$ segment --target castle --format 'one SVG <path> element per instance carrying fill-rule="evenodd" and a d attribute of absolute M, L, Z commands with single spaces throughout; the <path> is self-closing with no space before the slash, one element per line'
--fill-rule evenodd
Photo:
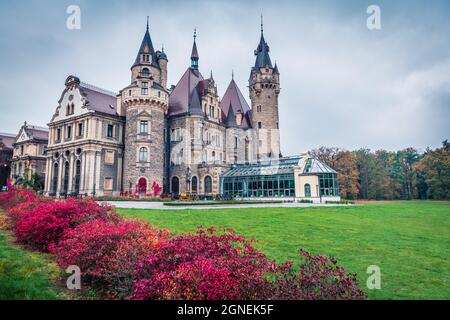
<path fill-rule="evenodd" d="M 212 74 L 207 79 L 201 73 L 195 31 L 189 66 L 176 85 L 168 89 L 167 83 L 168 67 L 168 58 L 163 49 L 155 50 L 151 39 L 148 23 L 143 39 L 131 68 L 131 83 L 117 94 L 82 82 L 75 76 L 68 76 L 56 109 L 48 125 L 48 143 L 45 150 L 39 150 L 39 155 L 47 158 L 43 163 L 44 193 L 51 196 L 59 196 L 85 194 L 98 196 L 131 194 L 157 196 L 163 193 L 227 194 L 240 197 L 284 197 L 317 199 L 338 197 L 338 187 L 335 171 L 307 155 L 283 158 L 280 152 L 279 117 L 278 97 L 280 93 L 280 75 L 277 65 L 273 65 L 269 53 L 269 47 L 264 37 L 262 25 L 259 43 L 255 51 L 255 64 L 251 67 L 249 79 L 250 106 L 232 77 L 223 97 L 219 97 L 216 83 Z M 13 147 L 17 162 L 25 157 L 23 145 L 34 139 L 20 138 L 20 132 Z M 23 168 L 13 161 L 11 177 L 19 178 Z M 31 132 L 25 125 L 21 132 Z"/>

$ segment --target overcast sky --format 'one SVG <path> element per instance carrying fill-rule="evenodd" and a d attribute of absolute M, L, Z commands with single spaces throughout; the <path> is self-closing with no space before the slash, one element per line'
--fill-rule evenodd
<path fill-rule="evenodd" d="M 244 95 L 248 98 L 248 77 L 255 58 L 253 54 L 260 37 L 260 14 L 264 14 L 264 35 L 270 47 L 271 60 L 277 62 L 281 76 L 281 93 L 279 99 L 282 153 L 286 155 L 297 154 L 323 145 L 354 149 L 363 147 L 393 150 L 413 146 L 421 149 L 439 146 L 444 139 L 450 138 L 450 1 L 381 1 L 377 0 L 307 1 L 138 1 L 75 1 L 47 0 L 25 1 L 0 0 L 0 132 L 16 133 L 24 121 L 38 125 L 46 125 L 54 112 L 64 86 L 64 80 L 70 74 L 77 75 L 82 81 L 117 92 L 130 83 L 130 69 L 145 31 L 146 15 L 150 15 L 150 31 L 155 49 L 160 49 L 163 44 L 169 60 L 169 84 L 175 84 L 189 65 L 193 28 L 197 27 L 200 70 L 206 78 L 212 69 L 221 96 L 225 92 L 234 68 L 234 77 Z M 81 30 L 66 29 L 66 8 L 73 3 L 81 8 Z M 369 30 L 366 25 L 367 7 L 376 3 L 381 9 L 381 30 Z"/>

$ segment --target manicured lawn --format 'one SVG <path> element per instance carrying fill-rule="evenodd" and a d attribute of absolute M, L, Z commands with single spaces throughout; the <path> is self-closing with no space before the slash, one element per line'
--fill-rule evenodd
<path fill-rule="evenodd" d="M 255 238 L 260 242 L 256 245 L 271 258 L 281 261 L 288 259 L 295 261 L 297 248 L 302 247 L 316 254 L 325 254 L 335 256 L 340 263 L 352 272 L 357 273 L 361 286 L 368 294 L 370 299 L 450 299 L 450 202 L 423 202 L 415 201 L 335 207 L 224 209 L 204 210 L 159 210 L 118 209 L 118 213 L 152 222 L 157 225 L 178 232 L 195 230 L 198 225 L 230 227 L 247 236 Z M 366 270 L 369 265 L 377 265 L 381 268 L 382 290 L 368 290 L 366 286 L 367 275 Z"/>
<path fill-rule="evenodd" d="M 11 299 L 46 299 L 62 299 L 63 297 L 59 292 L 59 288 L 48 279 L 55 279 L 60 272 L 58 267 L 45 255 L 40 254 L 27 251 L 21 247 L 12 243 L 12 240 L 8 232 L 0 231 L 0 300 Z"/>

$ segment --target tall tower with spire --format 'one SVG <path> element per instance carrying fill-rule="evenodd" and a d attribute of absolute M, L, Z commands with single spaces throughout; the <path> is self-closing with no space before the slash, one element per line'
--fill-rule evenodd
<path fill-rule="evenodd" d="M 125 148 L 123 180 L 123 191 L 152 194 L 155 189 L 163 188 L 164 183 L 164 167 L 166 152 L 165 148 L 166 116 L 168 108 L 169 93 L 167 89 L 167 57 L 163 49 L 155 51 L 149 32 L 148 17 L 147 18 L 147 27 L 135 60 L 131 68 L 131 84 L 120 91 L 118 99 L 121 105 L 121 114 L 126 117 L 125 134 Z"/>
<path fill-rule="evenodd" d="M 261 15 L 261 35 L 259 44 L 257 48 L 254 52 L 256 59 L 254 67 L 252 67 L 249 80 L 249 89 L 252 111 L 252 121 L 257 133 L 257 155 L 259 159 L 275 158 L 279 158 L 280 154 L 279 118 L 278 101 L 278 96 L 280 92 L 280 81 L 278 69 L 276 63 L 273 67 L 269 54 L 270 49 L 264 38 L 263 21 Z"/>

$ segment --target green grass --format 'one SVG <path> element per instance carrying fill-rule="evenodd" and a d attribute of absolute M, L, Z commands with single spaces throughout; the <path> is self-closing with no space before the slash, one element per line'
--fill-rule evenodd
<path fill-rule="evenodd" d="M 194 231 L 198 225 L 230 227 L 241 233 L 259 240 L 257 246 L 270 257 L 278 261 L 297 260 L 297 249 L 302 247 L 313 253 L 332 255 L 351 272 L 357 273 L 361 287 L 367 292 L 370 299 L 450 299 L 450 202 L 411 202 L 380 204 L 334 207 L 278 208 L 215 209 L 207 210 L 154 210 L 118 209 L 118 213 L 152 222 L 157 225 L 177 232 Z M 369 265 L 378 265 L 381 269 L 382 288 L 378 290 L 367 290 L 366 285 L 367 276 L 366 271 Z"/>
<path fill-rule="evenodd" d="M 21 247 L 12 243 L 12 240 L 8 232 L 0 231 L 0 300 L 24 300 L 29 299 L 46 300 L 63 299 L 62 294 L 57 286 L 53 281 L 60 274 L 60 270 L 51 260 L 47 255 L 26 251 Z"/>

